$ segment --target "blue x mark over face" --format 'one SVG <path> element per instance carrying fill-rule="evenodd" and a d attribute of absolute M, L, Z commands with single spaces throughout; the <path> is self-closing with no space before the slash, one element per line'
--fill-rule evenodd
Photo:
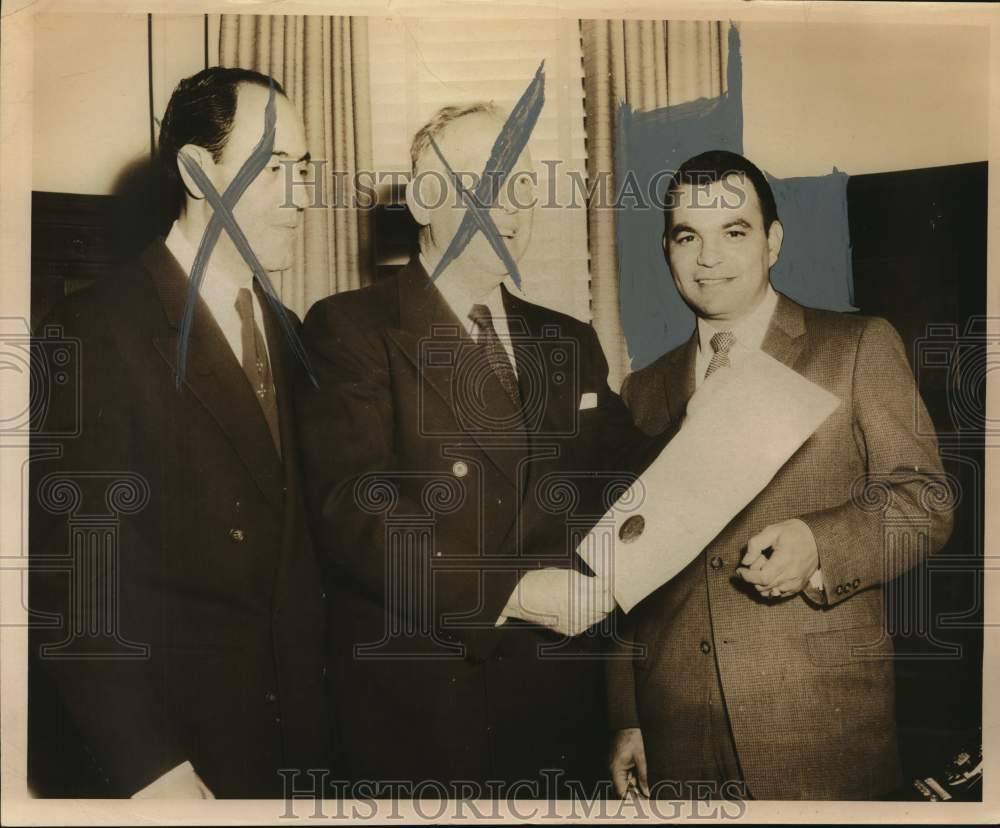
<path fill-rule="evenodd" d="M 263 290 L 292 350 L 302 362 L 309 376 L 313 377 L 306 352 L 268 276 L 234 215 L 234 210 L 241 197 L 268 165 L 274 152 L 277 116 L 274 86 L 268 90 L 268 98 L 264 113 L 263 134 L 224 192 L 220 195 L 209 177 L 195 158 L 183 151 L 178 153 L 178 160 L 214 211 L 203 235 L 190 273 L 188 293 L 178 339 L 176 380 L 179 388 L 185 376 L 187 348 L 195 309 L 209 260 L 224 229 L 233 244 Z"/>
<path fill-rule="evenodd" d="M 210 257 L 224 230 L 262 288 L 292 349 L 315 384 L 307 354 L 271 282 L 234 215 L 234 210 L 241 197 L 267 166 L 274 152 L 276 116 L 274 86 L 269 89 L 262 136 L 223 193 L 219 193 L 196 159 L 182 151 L 178 155 L 179 162 L 212 208 L 213 213 L 201 240 L 190 275 L 188 294 L 180 328 L 177 357 L 177 386 L 181 385 L 185 377 L 188 343 L 196 305 Z M 433 138 L 431 145 L 465 207 L 462 221 L 439 260 L 432 278 L 436 277 L 464 251 L 477 233 L 481 232 L 514 282 L 520 286 L 520 274 L 507 243 L 516 231 L 506 227 L 501 232 L 490 213 L 497 203 L 513 168 L 524 152 L 544 102 L 544 61 L 503 126 L 493 145 L 489 158 L 473 190 L 467 189 L 462 182 L 463 169 L 455 172 Z"/>
<path fill-rule="evenodd" d="M 431 146 L 466 209 L 460 225 L 438 262 L 430 278 L 435 279 L 463 252 L 477 233 L 482 233 L 512 279 L 520 287 L 520 275 L 515 258 L 511 255 L 505 236 L 498 228 L 490 212 L 496 205 L 509 175 L 524 151 L 544 103 L 544 60 L 531 82 L 509 115 L 494 143 L 488 160 L 473 190 L 463 186 L 462 177 L 471 171 L 453 169 L 438 143 L 432 137 Z M 451 205 L 446 205 L 441 209 L 448 209 Z"/>

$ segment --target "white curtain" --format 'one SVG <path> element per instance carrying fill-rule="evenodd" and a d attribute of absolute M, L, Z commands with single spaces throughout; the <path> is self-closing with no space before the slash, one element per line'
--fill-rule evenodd
<path fill-rule="evenodd" d="M 367 19 L 363 17 L 221 15 L 219 21 L 219 64 L 252 69 L 271 75 L 281 83 L 304 119 L 308 146 L 313 159 L 326 160 L 325 207 L 306 208 L 294 267 L 280 276 L 281 300 L 302 316 L 315 301 L 331 294 L 365 285 L 373 279 L 372 212 L 351 205 L 347 188 L 336 205 L 332 173 L 346 173 L 349 181 L 356 170 L 372 170 L 371 109 L 369 96 Z"/>
<path fill-rule="evenodd" d="M 721 22 L 582 20 L 581 25 L 583 52 L 589 178 L 593 181 L 606 175 L 611 193 L 615 192 L 615 138 L 619 103 L 628 103 L 634 111 L 654 109 L 704 97 L 717 97 L 725 91 L 727 30 Z M 618 388 L 628 369 L 628 358 L 620 318 L 616 215 L 613 208 L 592 206 L 588 214 L 593 322 L 609 362 L 611 387 Z"/>

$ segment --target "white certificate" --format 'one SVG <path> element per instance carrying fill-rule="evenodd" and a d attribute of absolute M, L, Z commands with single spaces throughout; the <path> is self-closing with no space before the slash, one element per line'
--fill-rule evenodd
<path fill-rule="evenodd" d="M 717 371 L 703 382 L 690 400 L 682 427 L 654 462 L 617 501 L 576 550 L 597 575 L 611 579 L 615 599 L 626 612 L 688 565 L 771 480 L 777 472 L 842 402 L 838 398 L 761 351 L 748 352 L 737 367 Z"/>

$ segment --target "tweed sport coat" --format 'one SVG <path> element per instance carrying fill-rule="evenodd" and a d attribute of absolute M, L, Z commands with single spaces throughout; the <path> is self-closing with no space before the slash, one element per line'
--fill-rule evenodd
<path fill-rule="evenodd" d="M 642 727 L 651 779 L 681 780 L 698 759 L 693 754 L 708 723 L 706 698 L 717 669 L 748 794 L 759 799 L 866 799 L 886 794 L 899 784 L 894 698 L 893 645 L 884 621 L 882 585 L 939 549 L 950 535 L 952 519 L 934 432 L 917 390 L 900 337 L 885 320 L 807 309 L 780 295 L 762 350 L 842 399 L 842 404 L 782 468 L 768 485 L 685 570 L 642 602 L 629 616 L 628 632 L 645 651 L 631 660 L 608 662 L 611 727 Z M 825 591 L 765 601 L 735 574 L 748 540 L 766 526 L 791 518 L 801 518 L 815 535 Z M 622 394 L 637 423 L 649 435 L 678 427 L 695 386 L 696 331 L 689 341 L 627 378 Z"/>

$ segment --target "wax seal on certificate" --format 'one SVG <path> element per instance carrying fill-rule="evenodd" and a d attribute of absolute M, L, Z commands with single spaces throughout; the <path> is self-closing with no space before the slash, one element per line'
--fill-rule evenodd
<path fill-rule="evenodd" d="M 641 536 L 645 527 L 645 520 L 642 515 L 633 515 L 623 522 L 619 530 L 619 538 L 624 543 L 629 543 L 635 540 Z"/>

